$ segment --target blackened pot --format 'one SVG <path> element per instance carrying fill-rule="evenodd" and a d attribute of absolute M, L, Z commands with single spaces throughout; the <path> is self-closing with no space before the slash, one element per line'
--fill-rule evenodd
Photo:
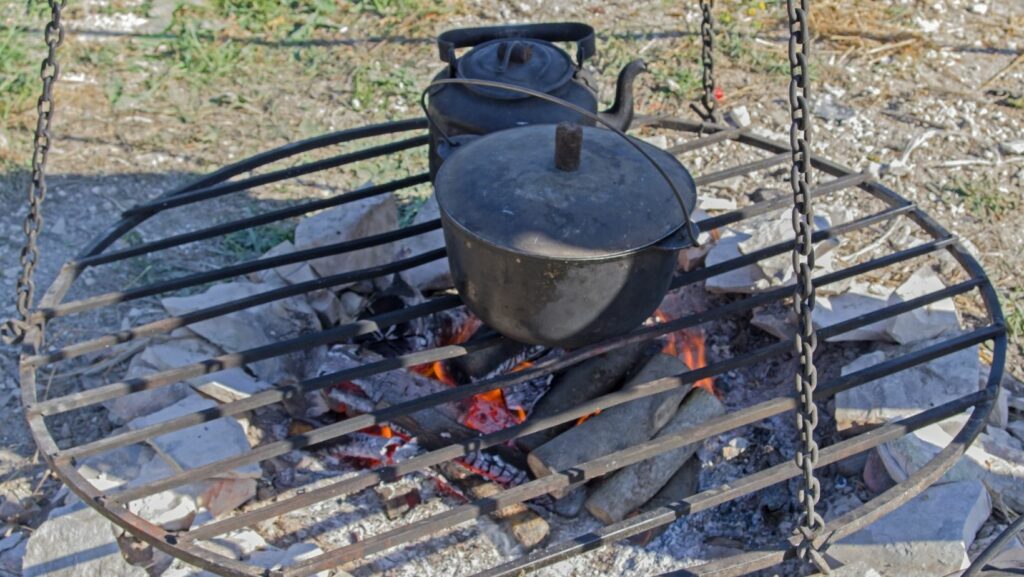
<path fill-rule="evenodd" d="M 554 125 L 517 128 L 495 133 L 466 144 L 444 162 L 435 183 L 453 281 L 467 307 L 493 329 L 510 338 L 526 343 L 573 348 L 629 332 L 650 316 L 663 299 L 676 268 L 678 250 L 691 244 L 686 218 L 697 200 L 693 179 L 674 157 L 640 140 L 632 145 L 610 130 L 575 127 L 583 138 L 574 170 L 558 167 Z M 671 186 L 653 167 L 652 158 L 668 176 L 687 204 L 685 213 Z M 648 155 L 647 159 L 632 146 L 638 146 Z"/>

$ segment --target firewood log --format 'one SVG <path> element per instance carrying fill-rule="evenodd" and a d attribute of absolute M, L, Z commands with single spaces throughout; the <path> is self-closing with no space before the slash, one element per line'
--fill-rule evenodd
<path fill-rule="evenodd" d="M 618 470 L 593 490 L 586 504 L 587 511 L 606 524 L 618 522 L 643 505 L 657 494 L 697 449 L 699 444 L 694 442 Z M 674 434 L 723 414 L 724 406 L 714 395 L 698 387 L 690 392 L 671 421 L 662 428 L 654 438 L 659 438 Z"/>
<path fill-rule="evenodd" d="M 701 466 L 700 461 L 695 457 L 690 457 L 654 497 L 640 508 L 637 513 L 644 513 L 658 508 L 670 506 L 683 500 L 695 494 L 699 487 L 699 477 Z M 663 533 L 671 525 L 667 524 L 633 536 L 628 540 L 632 543 L 644 547 Z"/>
<path fill-rule="evenodd" d="M 627 345 L 588 360 L 568 369 L 554 379 L 551 388 L 537 403 L 531 413 L 531 419 L 540 419 L 559 413 L 584 402 L 601 396 L 618 388 L 627 374 L 640 360 L 644 348 L 642 344 Z M 558 427 L 554 427 L 517 439 L 517 445 L 525 451 L 532 451 L 555 437 L 567 428 L 571 427 L 571 423 Z"/>
<path fill-rule="evenodd" d="M 530 453 L 526 461 L 536 476 L 540 477 L 567 470 L 580 464 L 649 440 L 673 417 L 688 389 L 682 387 L 632 401 L 606 410 L 569 429 Z M 649 361 L 642 370 L 627 383 L 623 390 L 631 389 L 646 382 L 687 372 L 687 366 L 676 357 L 659 353 Z M 568 491 L 564 489 L 551 492 L 555 498 L 564 497 Z"/>

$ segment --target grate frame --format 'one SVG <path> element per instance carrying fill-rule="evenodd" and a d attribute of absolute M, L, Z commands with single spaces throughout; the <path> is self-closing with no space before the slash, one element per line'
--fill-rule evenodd
<path fill-rule="evenodd" d="M 168 386 L 181 380 L 373 331 L 460 305 L 458 296 L 443 296 L 413 307 L 258 348 L 41 401 L 36 383 L 41 369 L 110 347 L 293 295 L 404 270 L 444 256 L 443 248 L 380 266 L 284 287 L 178 317 L 170 317 L 51 350 L 44 349 L 44 330 L 49 321 L 142 298 L 314 258 L 392 242 L 439 228 L 438 220 L 369 237 L 238 264 L 136 288 L 64 302 L 65 297 L 83 271 L 381 194 L 387 194 L 429 181 L 425 173 L 126 248 L 107 250 L 120 238 L 163 210 L 190 208 L 206 200 L 423 146 L 427 140 L 423 134 L 252 176 L 246 173 L 305 152 L 370 138 L 425 130 L 425 119 L 413 119 L 340 131 L 286 145 L 231 165 L 131 209 L 61 269 L 31 318 L 43 326 L 28 333 L 19 363 L 23 405 L 32 435 L 51 470 L 85 502 L 139 539 L 205 570 L 232 577 L 268 575 L 265 569 L 219 555 L 198 545 L 199 541 L 330 498 L 335 498 L 414 471 L 618 404 L 674 388 L 788 352 L 792 343 L 782 342 L 673 377 L 652 381 L 627 392 L 619 391 L 548 417 L 420 455 L 411 460 L 346 479 L 283 494 L 276 502 L 185 532 L 168 532 L 127 510 L 130 500 L 337 437 L 434 405 L 522 382 L 577 363 L 617 347 L 736 314 L 793 295 L 793 287 L 782 287 L 736 300 L 727 305 L 576 350 L 521 372 L 482 381 L 329 425 L 289 439 L 255 447 L 248 453 L 121 492 L 100 492 L 75 470 L 76 460 L 224 416 L 237 415 L 334 382 L 459 356 L 498 344 L 499 339 L 424 350 L 273 390 L 197 413 L 61 450 L 50 432 L 45 418 L 139 391 Z M 968 332 L 858 372 L 820 383 L 818 400 L 877 378 L 982 342 L 991 342 L 991 371 L 984 389 L 920 414 L 821 449 L 822 467 L 973 407 L 972 414 L 952 443 L 910 478 L 826 526 L 818 544 L 826 546 L 889 513 L 942 477 L 979 434 L 995 401 L 1007 354 L 1004 321 L 996 294 L 983 269 L 954 236 L 915 205 L 867 175 L 818 156 L 811 158 L 815 169 L 834 178 L 814 188 L 816 198 L 842 190 L 856 190 L 883 202 L 885 210 L 814 233 L 817 241 L 896 219 L 906 219 L 932 240 L 815 278 L 819 287 L 903 261 L 945 251 L 955 259 L 968 279 L 945 289 L 822 329 L 823 338 L 953 296 L 976 291 L 986 308 L 987 322 Z M 796 395 L 779 397 L 732 412 L 672 436 L 657 439 L 511 489 L 269 573 L 277 577 L 304 577 L 427 536 L 583 479 L 599 477 L 631 463 L 797 408 Z M 520 574 L 663 525 L 798 475 L 796 465 L 786 462 L 681 501 L 548 547 L 479 573 L 488 576 Z M 633 124 L 692 134 L 694 138 L 666 150 L 676 155 L 731 141 L 765 152 L 768 156 L 697 177 L 698 187 L 782 165 L 789 159 L 789 145 L 759 136 L 751 129 L 683 119 L 643 117 Z M 795 542 L 786 541 L 769 550 L 753 551 L 673 574 L 678 575 L 740 575 L 773 566 L 793 556 Z M 674 289 L 793 249 L 792 239 L 739 258 L 676 275 Z M 781 196 L 702 221 L 702 232 L 791 205 L 791 199 Z"/>

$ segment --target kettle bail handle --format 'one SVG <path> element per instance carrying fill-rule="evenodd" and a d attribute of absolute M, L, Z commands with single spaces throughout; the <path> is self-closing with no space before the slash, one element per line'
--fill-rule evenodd
<path fill-rule="evenodd" d="M 431 116 L 427 104 L 427 96 L 449 84 L 460 85 L 477 86 L 498 88 L 531 96 L 560 106 L 573 111 L 603 126 L 620 137 L 648 161 L 670 188 L 677 200 L 682 211 L 684 221 L 680 227 L 685 229 L 691 240 L 690 246 L 700 247 L 699 228 L 692 218 L 691 211 L 687 206 L 683 195 L 664 169 L 656 162 L 654 158 L 624 132 L 598 115 L 575 104 L 551 95 L 521 86 L 490 80 L 459 78 L 436 79 L 421 92 L 420 103 L 429 127 L 437 132 L 446 143 L 453 147 L 459 146 L 440 127 Z"/>
<path fill-rule="evenodd" d="M 453 77 L 457 59 L 455 53 L 456 49 L 474 46 L 492 40 L 507 38 L 527 38 L 555 42 L 573 42 L 577 45 L 576 62 L 580 67 L 586 59 L 594 55 L 596 50 L 595 31 L 590 25 L 578 22 L 562 22 L 560 23 L 551 23 L 464 28 L 447 31 L 438 36 L 437 43 L 440 59 L 449 64 Z"/>

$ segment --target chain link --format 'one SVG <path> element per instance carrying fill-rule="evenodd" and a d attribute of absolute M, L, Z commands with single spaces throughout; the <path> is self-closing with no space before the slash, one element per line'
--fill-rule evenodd
<path fill-rule="evenodd" d="M 40 75 L 42 90 L 36 106 L 38 114 L 34 137 L 34 149 L 31 164 L 31 176 L 28 192 L 29 211 L 23 223 L 25 242 L 20 254 L 21 271 L 16 287 L 16 305 L 19 318 L 5 321 L 0 328 L 5 344 L 18 344 L 23 342 L 27 332 L 32 327 L 28 321 L 33 306 L 35 289 L 34 272 L 39 259 L 37 240 L 43 224 L 41 207 L 46 195 L 45 169 L 51 144 L 50 128 L 54 110 L 52 91 L 60 71 L 60 65 L 57 59 L 57 50 L 64 42 L 65 32 L 61 19 L 62 10 L 66 5 L 66 0 L 49 0 L 51 18 L 44 30 L 47 53 L 41 64 Z"/>
<path fill-rule="evenodd" d="M 696 110 L 705 120 L 720 121 L 720 117 L 716 107 L 718 103 L 715 92 L 714 51 L 714 35 L 713 0 L 700 0 L 700 7 L 702 15 L 701 28 L 701 34 L 702 48 L 701 53 L 703 93 L 701 99 L 702 110 Z"/>
<path fill-rule="evenodd" d="M 812 321 L 812 312 L 815 305 L 815 289 L 812 276 L 814 266 L 813 227 L 813 213 L 810 192 L 812 185 L 810 144 L 811 138 L 809 96 L 810 88 L 808 58 L 811 42 L 808 24 L 808 0 L 787 0 L 790 33 L 788 49 L 791 75 L 789 93 L 791 116 L 790 142 L 792 154 L 791 183 L 794 196 L 792 222 L 796 239 L 792 255 L 797 289 L 794 307 L 799 322 L 795 340 L 795 349 L 800 361 L 796 384 L 800 402 L 797 412 L 797 426 L 801 441 L 795 461 L 802 471 L 803 483 L 798 497 L 802 507 L 799 532 L 802 538 L 798 546 L 800 559 L 811 562 L 827 575 L 830 568 L 814 542 L 824 527 L 824 518 L 815 510 L 821 495 L 821 486 L 815 474 L 819 450 L 814 434 L 818 421 L 818 410 L 814 398 L 814 392 L 817 386 L 817 372 L 814 363 L 814 354 L 817 347 L 817 337 Z"/>

